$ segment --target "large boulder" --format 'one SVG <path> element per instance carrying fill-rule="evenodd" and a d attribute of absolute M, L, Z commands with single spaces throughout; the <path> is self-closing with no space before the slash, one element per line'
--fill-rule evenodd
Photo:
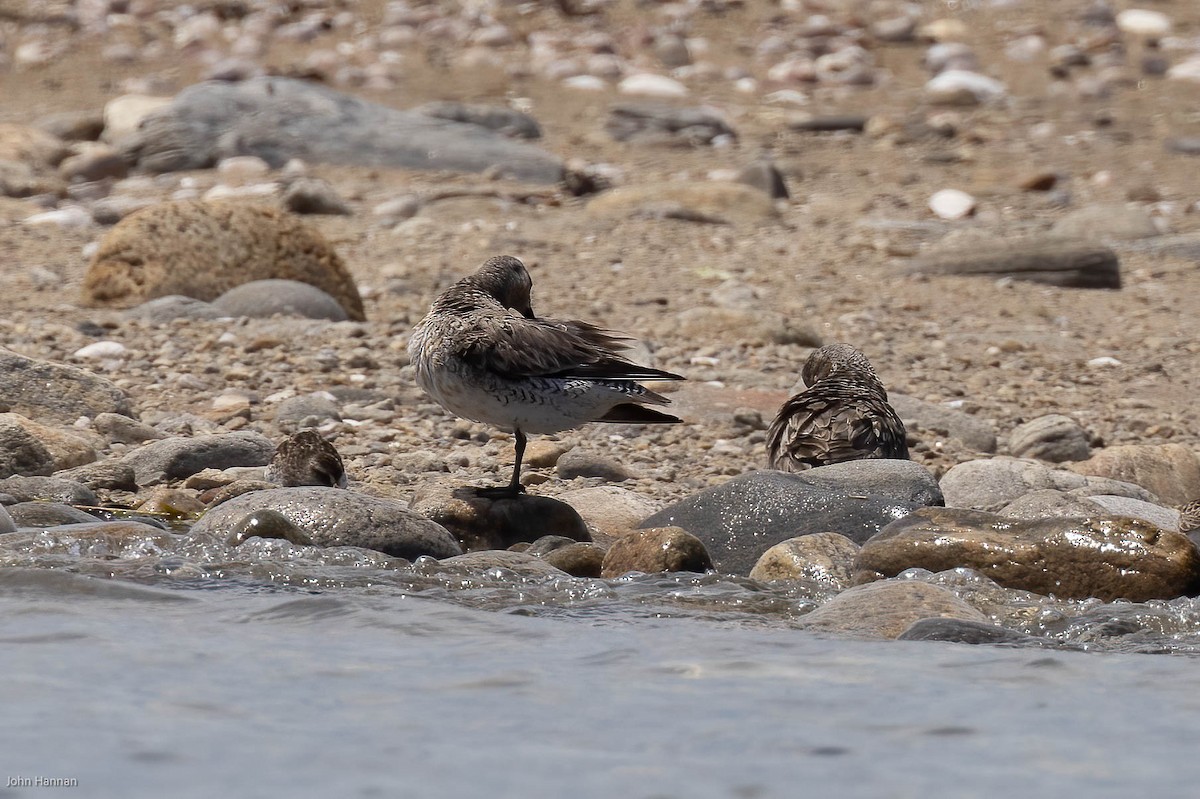
<path fill-rule="evenodd" d="M 335 250 L 316 229 L 298 217 L 278 209 L 233 201 L 187 201 L 166 202 L 148 207 L 123 219 L 102 238 L 85 274 L 83 293 L 86 305 L 129 307 L 157 298 L 176 294 L 210 302 L 243 283 L 272 279 L 292 280 L 312 285 L 332 296 L 352 320 L 365 320 L 364 306 L 353 279 Z"/>
<path fill-rule="evenodd" d="M 982 512 L 945 508 L 925 508 L 889 525 L 862 547 L 855 564 L 856 580 L 893 576 L 913 567 L 937 572 L 962 567 L 973 569 L 1003 586 L 1068 599 L 1096 597 L 1106 601 L 1123 599 L 1136 602 L 1174 598 L 1190 593 L 1200 586 L 1200 554 L 1185 534 L 1166 531 L 1141 520 L 1099 513 L 1089 518 L 1054 517 L 1024 521 Z"/>
<path fill-rule="evenodd" d="M 245 533 L 244 522 L 248 516 L 265 511 L 276 511 L 318 547 L 353 546 L 380 551 L 392 556 L 414 560 L 422 556 L 445 558 L 461 554 L 463 550 L 445 529 L 410 509 L 400 501 L 366 495 L 335 488 L 305 486 L 256 491 L 233 498 L 206 513 L 193 527 L 192 534 L 210 536 L 225 540 Z"/>
<path fill-rule="evenodd" d="M 171 103 L 143 118 L 137 132 L 120 143 L 127 158 L 147 170 L 160 172 L 208 168 L 229 156 L 254 155 L 279 168 L 292 158 L 314 163 L 471 172 L 493 171 L 503 176 L 536 183 L 554 183 L 561 179 L 564 170 L 559 159 L 534 146 L 512 140 L 488 127 L 378 105 L 312 82 L 281 77 L 260 77 L 238 82 L 210 81 L 190 86 L 179 93 Z"/>

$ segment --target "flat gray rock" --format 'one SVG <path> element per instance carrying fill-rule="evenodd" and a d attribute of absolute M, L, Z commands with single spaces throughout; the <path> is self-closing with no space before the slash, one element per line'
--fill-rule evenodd
<path fill-rule="evenodd" d="M 129 318 L 145 320 L 155 324 L 165 324 L 176 319 L 211 320 L 220 318 L 225 315 L 210 303 L 182 295 L 169 295 L 153 299 L 125 311 L 124 315 Z"/>
<path fill-rule="evenodd" d="M 539 139 L 542 134 L 540 126 L 534 118 L 529 115 L 507 107 L 478 104 L 469 104 L 453 101 L 432 101 L 413 108 L 412 112 L 428 116 L 478 126 L 502 134 L 511 138 L 530 139 Z"/>
<path fill-rule="evenodd" d="M 0 347 L 0 383 L 4 388 L 0 411 L 11 411 L 41 422 L 54 421 L 72 425 L 80 416 L 93 417 L 100 413 L 111 412 L 129 416 L 133 411 L 128 395 L 108 380 L 81 369 L 56 363 L 26 357 Z"/>
<path fill-rule="evenodd" d="M 16 528 L 15 523 L 5 506 L 0 505 L 0 534 L 15 532 Z"/>
<path fill-rule="evenodd" d="M 170 480 L 183 479 L 207 468 L 222 469 L 238 466 L 264 466 L 268 464 L 276 448 L 272 441 L 261 434 L 249 431 L 240 431 L 231 433 L 167 438 L 144 445 L 126 455 L 121 461 L 134 469 L 136 482 L 140 486 L 152 485 Z"/>
<path fill-rule="evenodd" d="M 798 536 L 821 532 L 837 532 L 860 544 L 873 536 L 885 525 L 906 515 L 921 505 L 874 494 L 862 494 L 813 484 L 799 475 L 773 471 L 754 471 L 687 497 L 642 521 L 640 528 L 679 527 L 697 537 L 709 552 L 716 571 L 747 576 L 764 552 L 776 544 Z"/>
<path fill-rule="evenodd" d="M 21 527 L 54 527 L 69 524 L 98 522 L 98 518 L 70 505 L 57 502 L 29 501 L 9 506 L 7 510 L 16 524 Z"/>
<path fill-rule="evenodd" d="M 913 461 L 892 459 L 863 459 L 859 460 L 821 466 L 794 475 L 803 482 L 852 494 L 873 494 L 923 506 L 940 506 L 945 504 L 941 489 L 934 474 L 923 466 Z"/>
<path fill-rule="evenodd" d="M 971 245 L 938 248 L 911 260 L 902 269 L 903 274 L 962 275 L 1030 281 L 1065 287 L 1117 289 L 1121 287 L 1119 260 L 1115 252 L 1102 245 L 1056 236 L 1052 237 L 1020 239 L 1014 241 L 976 242 Z"/>
<path fill-rule="evenodd" d="M 1180 527 L 1180 514 L 1179 510 L 1134 498 L 1101 494 L 1089 496 L 1086 500 L 1100 506 L 1107 514 L 1118 515 L 1142 520 L 1168 531 L 1178 531 Z"/>
<path fill-rule="evenodd" d="M 257 491 L 233 498 L 207 512 L 192 529 L 193 535 L 210 535 L 225 540 L 240 530 L 246 517 L 264 511 L 275 511 L 307 536 L 316 546 L 353 546 L 380 551 L 392 556 L 413 560 L 425 555 L 440 559 L 462 554 L 462 549 L 446 529 L 413 511 L 402 502 L 333 488 L 304 486 Z"/>
<path fill-rule="evenodd" d="M 241 284 L 227 291 L 212 301 L 212 306 L 224 316 L 233 317 L 268 318 L 277 314 L 282 315 L 339 322 L 349 320 L 348 314 L 331 295 L 317 287 L 300 281 L 281 279 L 265 279 Z"/>
<path fill-rule="evenodd" d="M 667 103 L 647 101 L 623 103 L 615 106 L 610 110 L 604 129 L 617 141 L 679 142 L 692 145 L 707 145 L 720 135 L 736 138 L 736 134 L 722 116 L 710 109 L 678 107 Z"/>
<path fill-rule="evenodd" d="M 1054 235 L 1090 241 L 1110 241 L 1133 240 L 1158 236 L 1161 232 L 1147 209 L 1140 206 L 1121 203 L 1100 203 L 1074 209 L 1055 222 L 1051 230 Z"/>
<path fill-rule="evenodd" d="M 484 127 L 386 107 L 306 81 L 281 77 L 258 77 L 240 82 L 209 81 L 190 86 L 179 93 L 169 105 L 146 118 L 138 132 L 122 143 L 122 151 L 145 171 L 161 172 L 209 168 L 222 158 L 238 155 L 256 155 L 278 169 L 293 157 L 312 163 L 470 172 L 494 170 L 507 177 L 535 183 L 555 183 L 563 177 L 563 167 L 559 159 L 534 146 L 512 140 Z"/>

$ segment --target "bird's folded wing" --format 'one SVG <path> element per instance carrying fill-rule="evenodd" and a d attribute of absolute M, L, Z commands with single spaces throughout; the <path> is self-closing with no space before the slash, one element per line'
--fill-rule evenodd
<path fill-rule="evenodd" d="M 624 348 L 627 339 L 584 322 L 526 318 L 516 313 L 510 312 L 488 319 L 471 339 L 461 357 L 481 368 L 506 378 L 549 377 L 620 380 L 662 379 L 668 380 L 683 379 L 678 375 L 634 364 L 618 356 L 615 351 Z"/>

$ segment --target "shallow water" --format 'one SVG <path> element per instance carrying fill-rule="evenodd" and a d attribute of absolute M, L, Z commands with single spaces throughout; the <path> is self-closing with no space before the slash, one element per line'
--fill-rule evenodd
<path fill-rule="evenodd" d="M 235 550 L 204 542 L 85 542 L 11 535 L 0 550 L 0 642 L 3 646 L 4 778 L 76 778 L 79 788 L 0 788 L 0 796 L 44 796 L 49 789 L 81 796 L 521 796 L 630 797 L 913 796 L 1192 796 L 1200 774 L 1194 752 L 1200 692 L 1196 606 L 1189 601 L 1140 605 L 1063 604 L 1000 589 L 965 572 L 912 576 L 948 585 L 969 601 L 1062 649 L 975 647 L 945 643 L 860 641 L 817 635 L 796 625 L 820 599 L 815 589 L 709 576 L 648 576 L 616 581 L 526 578 L 503 572 L 448 572 L 431 561 L 398 570 L 396 561 L 355 550 L 321 550 L 256 539 Z M 1125 654 L 1121 650 L 1174 652 L 1173 656 Z"/>

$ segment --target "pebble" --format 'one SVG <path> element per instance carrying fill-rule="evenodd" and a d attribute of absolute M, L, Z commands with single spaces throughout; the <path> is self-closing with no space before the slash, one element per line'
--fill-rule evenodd
<path fill-rule="evenodd" d="M 948 105 L 975 105 L 992 102 L 1005 97 L 1007 90 L 1003 83 L 995 79 L 970 71 L 959 69 L 948 69 L 928 81 L 925 86 L 926 97 L 932 103 Z"/>
<path fill-rule="evenodd" d="M 1170 18 L 1164 13 L 1147 9 L 1131 8 L 1117 13 L 1115 20 L 1117 27 L 1124 33 L 1149 39 L 1158 39 L 1169 34 L 1172 27 Z"/>
<path fill-rule="evenodd" d="M 635 73 L 621 80 L 617 86 L 617 91 L 623 94 L 647 96 L 665 98 L 682 98 L 687 96 L 690 92 L 684 84 L 672 78 L 651 73 Z"/>
<path fill-rule="evenodd" d="M 931 196 L 928 207 L 940 218 L 950 220 L 958 220 L 974 214 L 976 209 L 976 199 L 969 194 L 960 190 L 952 189 L 942 189 Z"/>

